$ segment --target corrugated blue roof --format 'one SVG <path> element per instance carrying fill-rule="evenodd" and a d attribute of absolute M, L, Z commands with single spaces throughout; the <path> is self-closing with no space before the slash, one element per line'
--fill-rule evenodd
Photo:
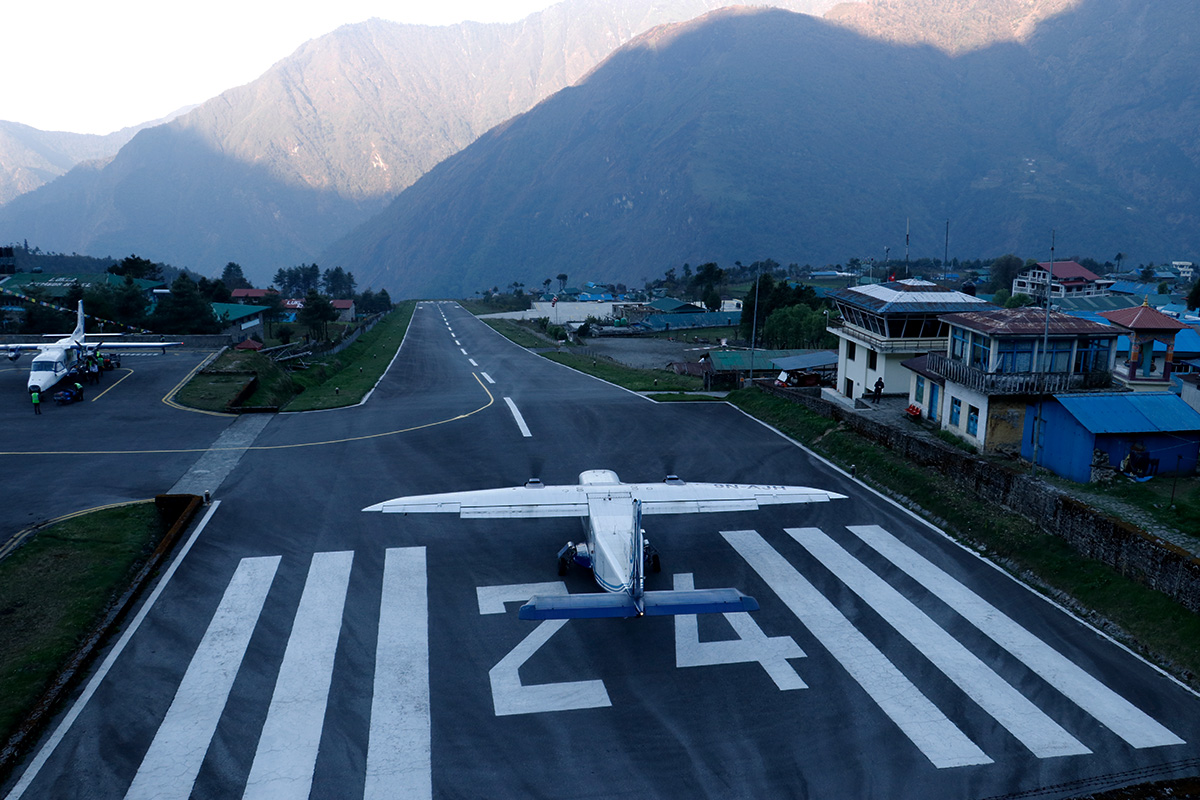
<path fill-rule="evenodd" d="M 1200 431 L 1200 414 L 1177 396 L 1169 392 L 1135 393 L 1074 394 L 1054 395 L 1055 399 L 1088 431 L 1095 434 L 1124 433 L 1180 432 Z"/>

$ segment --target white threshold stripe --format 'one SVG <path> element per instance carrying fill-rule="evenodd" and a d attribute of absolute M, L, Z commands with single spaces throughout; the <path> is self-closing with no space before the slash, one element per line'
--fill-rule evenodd
<path fill-rule="evenodd" d="M 1092 752 L 1008 683 L 904 596 L 817 528 L 786 528 L 786 532 L 864 601 L 965 693 L 1039 758 L 1086 754 Z"/>
<path fill-rule="evenodd" d="M 533 436 L 524 420 L 516 405 L 512 399 L 508 397 L 503 398 L 508 406 L 521 432 L 523 437 L 529 438 Z"/>
<path fill-rule="evenodd" d="M 469 355 L 467 351 L 463 348 L 460 347 L 460 350 L 464 356 L 465 356 Z"/>
<path fill-rule="evenodd" d="M 289 797 L 304 800 L 309 797 L 324 720 L 353 557 L 353 551 L 314 553 L 286 648 L 243 798 L 282 800 Z"/>
<path fill-rule="evenodd" d="M 959 729 L 895 667 L 881 652 L 781 555 L 754 530 L 720 532 L 881 709 L 938 769 L 992 763 L 991 759 Z"/>
<path fill-rule="evenodd" d="M 163 591 L 221 503 L 214 500 L 208 511 L 169 566 L 137 613 L 65 716 L 44 745 L 38 752 L 6 800 L 18 800 L 32 782 L 103 681 L 112 667 Z"/>
<path fill-rule="evenodd" d="M 364 800 L 399 798 L 418 800 L 432 797 L 431 739 L 426 551 L 424 547 L 388 548 L 385 560 L 365 781 Z"/>
<path fill-rule="evenodd" d="M 1141 748 L 1183 744 L 1183 740 L 952 577 L 879 526 L 848 526 L 849 530 L 940 599 L 1063 694 L 1133 747 Z"/>
<path fill-rule="evenodd" d="M 482 377 L 490 384 L 495 384 L 494 380 L 489 374 L 485 372 L 481 372 Z"/>
<path fill-rule="evenodd" d="M 125 796 L 129 800 L 188 800 L 199 770 L 209 747 L 280 561 L 279 556 L 242 559 L 228 585 L 220 603 L 185 673 L 173 700 Z"/>

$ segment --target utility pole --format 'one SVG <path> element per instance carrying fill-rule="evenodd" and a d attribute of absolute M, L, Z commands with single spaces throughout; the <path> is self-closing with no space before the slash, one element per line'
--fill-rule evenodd
<path fill-rule="evenodd" d="M 753 376 L 756 345 L 756 338 L 757 318 L 759 314 L 759 287 L 761 283 L 761 262 L 759 262 L 755 283 L 755 302 L 754 311 L 752 319 L 752 334 L 749 369 L 750 381 L 751 387 L 753 384 Z"/>

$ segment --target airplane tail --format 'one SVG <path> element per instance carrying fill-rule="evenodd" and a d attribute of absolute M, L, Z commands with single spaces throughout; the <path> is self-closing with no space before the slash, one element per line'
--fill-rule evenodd
<path fill-rule="evenodd" d="M 755 599 L 731 588 L 716 589 L 656 591 L 645 592 L 638 600 L 627 594 L 594 593 L 535 596 L 519 608 L 519 618 L 526 620 L 563 619 L 626 618 L 642 616 L 667 616 L 712 613 L 728 613 L 756 611 L 760 607 Z"/>
<path fill-rule="evenodd" d="M 84 312 L 83 301 L 79 299 L 77 311 L 77 323 L 72 335 L 72 340 L 79 341 L 84 338 L 84 322 L 85 316 Z"/>

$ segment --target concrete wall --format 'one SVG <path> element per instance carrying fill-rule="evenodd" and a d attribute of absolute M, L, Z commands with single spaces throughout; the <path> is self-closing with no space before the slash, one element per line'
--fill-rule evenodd
<path fill-rule="evenodd" d="M 974 493 L 981 502 L 995 504 L 1029 519 L 1046 532 L 1063 538 L 1078 552 L 1113 567 L 1121 573 L 1165 594 L 1195 612 L 1200 612 L 1200 560 L 1176 546 L 1133 525 L 1101 513 L 1060 492 L 1052 486 L 1021 471 L 987 461 L 941 443 L 906 433 L 903 429 L 881 424 L 821 398 L 759 383 L 761 389 L 801 404 L 824 417 L 839 421 L 870 440 L 882 444 L 913 463 L 936 470 L 950 483 Z"/>

